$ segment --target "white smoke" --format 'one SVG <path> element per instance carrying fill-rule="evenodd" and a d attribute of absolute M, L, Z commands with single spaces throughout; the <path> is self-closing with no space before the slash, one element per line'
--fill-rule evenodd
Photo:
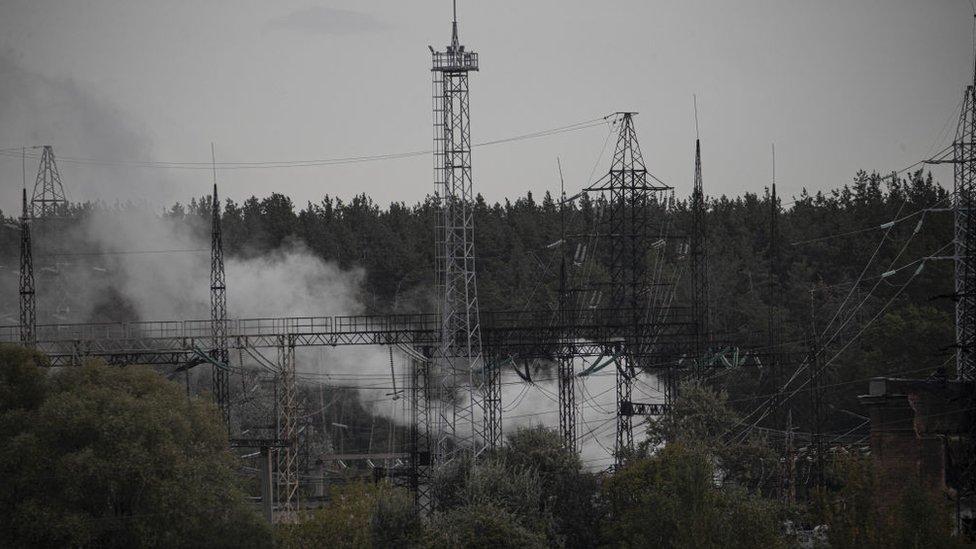
<path fill-rule="evenodd" d="M 584 377 L 577 377 L 575 387 L 577 410 L 577 443 L 585 468 L 592 470 L 601 470 L 612 464 L 616 430 L 616 384 L 614 367 L 610 365 L 599 371 Z M 522 382 L 516 374 L 508 372 L 503 377 L 502 383 L 503 429 L 507 434 L 521 427 L 541 425 L 553 429 L 558 428 L 558 385 L 554 370 L 533 383 Z M 656 377 L 650 374 L 642 373 L 633 380 L 633 400 L 643 402 L 664 402 L 664 395 Z M 642 419 L 635 415 L 633 426 L 634 440 L 641 441 L 646 427 Z M 587 362 L 579 358 L 574 361 L 574 371 L 578 373 L 585 369 Z"/>

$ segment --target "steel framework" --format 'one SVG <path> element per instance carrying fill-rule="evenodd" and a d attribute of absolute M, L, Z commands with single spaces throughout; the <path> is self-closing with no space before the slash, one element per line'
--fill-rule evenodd
<path fill-rule="evenodd" d="M 635 413 L 632 399 L 633 379 L 639 373 L 648 369 L 650 358 L 649 348 L 653 343 L 653 333 L 647 324 L 649 316 L 655 313 L 651 297 L 652 291 L 649 270 L 651 243 L 649 236 L 649 212 L 652 202 L 661 203 L 656 193 L 672 190 L 667 186 L 650 182 L 637 137 L 633 119 L 635 112 L 618 113 L 619 130 L 611 167 L 606 177 L 587 191 L 606 192 L 609 196 L 605 225 L 601 233 L 610 241 L 609 271 L 609 307 L 630 311 L 631 338 L 625 339 L 621 348 L 622 360 L 618 362 L 616 376 L 617 428 L 614 448 L 618 466 L 627 451 L 633 448 L 632 417 Z"/>
<path fill-rule="evenodd" d="M 36 304 L 35 285 L 32 254 L 31 227 L 31 212 L 28 208 L 26 187 L 23 191 L 23 197 L 21 223 L 19 282 L 19 342 L 26 347 L 34 347 L 36 343 Z"/>
<path fill-rule="evenodd" d="M 33 191 L 31 201 L 32 217 L 41 218 L 59 215 L 68 203 L 64 191 L 60 175 L 58 171 L 52 146 L 46 144 L 43 148 L 38 172 Z"/>
<path fill-rule="evenodd" d="M 35 224 L 33 237 L 47 247 L 49 252 L 59 252 L 64 245 L 58 234 L 68 204 L 52 146 L 45 145 L 41 147 L 42 151 L 30 203 L 31 217 Z M 51 288 L 47 295 L 53 296 L 53 303 L 48 302 L 48 306 L 53 305 L 53 315 L 64 321 L 70 312 L 69 297 L 64 270 L 71 263 L 63 263 L 52 257 L 41 259 L 38 269 L 44 287 Z"/>
<path fill-rule="evenodd" d="M 974 72 L 974 84 L 967 86 L 953 146 L 954 184 L 954 224 L 955 274 L 954 278 L 955 292 L 956 359 L 957 375 L 960 380 L 973 381 L 976 377 L 976 302 L 976 259 L 973 252 L 976 247 L 976 220 L 974 216 L 974 183 L 976 179 L 976 72 Z"/>
<path fill-rule="evenodd" d="M 469 99 L 469 72 L 478 70 L 478 56 L 460 44 L 455 6 L 451 42 L 443 52 L 432 50 L 435 185 L 441 208 L 441 218 L 436 240 L 436 280 L 440 301 L 441 325 L 434 372 L 437 388 L 435 425 L 433 429 L 432 456 L 435 466 L 450 461 L 459 450 L 470 451 L 475 455 L 500 441 L 501 423 L 498 372 L 486 370 L 482 346 L 475 266 Z"/>
<path fill-rule="evenodd" d="M 558 366 L 557 370 L 559 418 L 559 431 L 566 447 L 575 451 L 578 447 L 577 440 L 577 415 L 574 360 L 572 355 L 564 352 L 556 357 Z M 560 195 L 560 220 L 561 256 L 560 261 L 558 305 L 561 316 L 559 320 L 562 325 L 573 320 L 567 313 L 569 306 L 567 260 L 568 248 L 566 239 L 565 220 L 567 200 L 565 190 L 563 186 L 561 164 L 559 167 L 561 184 Z"/>
<path fill-rule="evenodd" d="M 635 358 L 650 359 L 662 352 L 677 352 L 692 344 L 693 323 L 687 310 L 673 307 L 664 318 L 645 322 L 634 331 L 631 309 L 596 308 L 574 311 L 574 321 L 563 324 L 551 322 L 553 316 L 568 318 L 571 312 L 561 313 L 548 310 L 504 312 L 484 312 L 484 345 L 492 355 L 528 359 L 552 359 L 561 353 L 594 357 L 650 331 L 655 332 L 657 345 L 653 353 L 641 354 L 633 350 Z M 186 364 L 196 356 L 195 349 L 214 349 L 213 320 L 176 320 L 99 323 L 43 324 L 36 326 L 37 348 L 49 356 L 53 366 L 76 366 L 86 357 L 100 357 L 113 364 Z M 401 345 L 434 351 L 440 342 L 440 317 L 435 314 L 377 315 L 227 319 L 227 341 L 232 349 L 279 348 L 281 336 L 289 335 L 297 346 Z M 20 325 L 0 326 L 0 342 L 19 342 Z"/>
<path fill-rule="evenodd" d="M 430 485 L 432 469 L 430 452 L 431 448 L 430 387 L 429 367 L 431 362 L 431 347 L 424 347 L 422 355 L 418 357 L 415 353 L 407 353 L 411 365 L 410 410 L 411 416 L 410 475 L 409 482 L 414 494 L 416 506 L 425 514 L 431 510 Z"/>
<path fill-rule="evenodd" d="M 228 427 L 230 423 L 229 396 L 229 355 L 227 337 L 227 315 L 226 282 L 222 241 L 220 206 L 216 182 L 213 188 L 211 219 L 211 263 L 210 284 L 211 334 L 215 344 L 210 353 L 216 362 L 225 366 L 211 365 L 212 385 L 213 397 Z"/>
<path fill-rule="evenodd" d="M 278 478 L 276 494 L 279 512 L 286 522 L 297 520 L 297 513 L 300 507 L 299 494 L 298 464 L 297 393 L 295 353 L 295 339 L 289 335 L 282 335 L 278 338 L 277 356 L 279 383 L 277 410 L 278 436 L 279 446 L 276 450 L 278 457 L 277 464 Z"/>
<path fill-rule="evenodd" d="M 695 140 L 695 167 L 691 209 L 692 217 L 692 228 L 690 238 L 690 248 L 693 316 L 695 324 L 695 375 L 700 377 L 704 368 L 704 360 L 708 351 L 709 339 L 709 305 L 707 246 L 706 206 L 702 180 L 700 139 Z"/>

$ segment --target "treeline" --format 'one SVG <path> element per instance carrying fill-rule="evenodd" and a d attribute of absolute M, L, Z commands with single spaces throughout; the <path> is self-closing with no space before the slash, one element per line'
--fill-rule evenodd
<path fill-rule="evenodd" d="M 752 349 L 754 357 L 739 366 L 749 374 L 723 377 L 723 385 L 735 394 L 765 394 L 776 389 L 793 372 L 816 338 L 827 366 L 822 382 L 834 386 L 825 397 L 849 411 L 869 376 L 895 372 L 923 376 L 944 365 L 952 375 L 952 263 L 922 258 L 951 255 L 952 215 L 927 209 L 948 206 L 949 193 L 921 170 L 904 178 L 861 173 L 841 189 L 774 200 L 769 192 L 709 198 L 707 215 L 710 330 L 715 349 Z M 300 207 L 287 197 L 276 193 L 266 197 L 223 201 L 222 221 L 226 254 L 254 257 L 285 246 L 303 246 L 322 259 L 365 271 L 362 294 L 367 313 L 435 311 L 433 291 L 434 229 L 438 222 L 437 202 L 431 197 L 412 205 L 399 202 L 383 207 L 364 194 L 345 200 L 328 196 Z M 563 208 L 549 192 L 539 200 L 531 194 L 490 204 L 479 194 L 473 207 L 481 310 L 544 309 L 557 307 L 560 260 L 567 253 L 571 280 L 580 280 L 584 267 L 573 261 L 585 245 L 598 264 L 589 276 L 605 276 L 608 243 L 590 240 L 606 211 L 606 199 L 584 195 Z M 678 199 L 666 216 L 659 207 L 652 209 L 651 236 L 664 241 L 676 295 L 674 306 L 688 306 L 690 289 L 686 235 L 692 230 L 689 201 Z M 210 196 L 171 206 L 163 215 L 194 228 L 205 243 L 209 238 Z M 18 232 L 6 225 L 0 229 L 0 249 L 8 266 L 15 267 Z M 826 428 L 843 429 L 857 418 L 830 413 Z M 100 206 L 89 204 L 70 207 L 66 217 L 79 219 Z"/>
<path fill-rule="evenodd" d="M 951 255 L 952 214 L 929 209 L 949 206 L 949 193 L 921 170 L 902 178 L 859 172 L 850 184 L 832 191 L 774 199 L 769 192 L 708 198 L 707 213 L 710 332 L 716 349 L 752 349 L 756 357 L 740 365 L 750 375 L 726 376 L 722 385 L 736 394 L 766 394 L 781 385 L 804 359 L 816 339 L 826 366 L 821 383 L 834 387 L 824 395 L 831 406 L 856 411 L 855 399 L 871 376 L 889 373 L 922 377 L 945 365 L 952 375 L 952 262 L 924 258 Z M 366 309 L 373 312 L 435 310 L 432 293 L 437 202 L 431 197 L 417 204 L 393 203 L 383 208 L 364 194 L 347 201 L 329 196 L 299 208 L 286 196 L 274 194 L 266 198 L 224 202 L 222 217 L 225 246 L 231 254 L 254 255 L 299 242 L 324 259 L 365 269 Z M 490 204 L 478 195 L 474 208 L 479 294 L 482 310 L 541 309 L 557 307 L 560 261 L 566 252 L 570 271 L 583 268 L 573 262 L 582 246 L 604 247 L 589 252 L 604 263 L 596 268 L 605 272 L 606 244 L 585 238 L 597 231 L 606 207 L 605 198 L 583 196 L 562 208 L 549 192 L 539 200 L 530 193 L 520 198 Z M 675 306 L 688 306 L 690 291 L 687 244 L 692 219 L 689 200 L 677 200 L 666 217 L 659 208 L 652 209 L 651 238 L 667 240 L 669 266 L 674 270 Z M 209 219 L 210 203 L 206 197 L 173 207 L 166 215 L 190 219 Z M 828 412 L 825 429 L 849 429 L 857 417 Z M 798 422 L 807 424 L 805 400 L 796 401 Z M 807 390 L 794 396 L 804 400 Z"/>

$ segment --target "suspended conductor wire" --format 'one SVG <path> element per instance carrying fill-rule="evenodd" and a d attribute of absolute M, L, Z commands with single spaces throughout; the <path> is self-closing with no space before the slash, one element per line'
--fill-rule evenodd
<path fill-rule="evenodd" d="M 211 170 L 215 167 L 222 170 L 292 168 L 340 165 L 401 159 L 429 155 L 433 153 L 432 149 L 394 153 L 329 158 L 321 159 L 281 161 L 248 161 L 215 163 L 211 162 L 117 160 L 61 156 L 57 159 L 62 162 L 86 165 L 193 170 Z M 545 137 L 602 126 L 606 123 L 606 117 L 600 117 L 554 128 L 475 143 L 471 147 L 483 147 Z M 8 150 L 0 150 L 0 156 L 15 156 Z M 38 154 L 30 154 L 31 158 L 39 158 Z"/>
<path fill-rule="evenodd" d="M 817 374 L 821 373 L 828 367 L 879 318 L 890 305 L 908 286 L 922 271 L 924 264 L 924 257 L 918 268 L 914 271 L 912 275 L 900 288 L 862 328 L 847 343 L 819 368 Z M 755 409 L 746 417 L 750 417 L 762 408 L 764 410 L 763 414 L 753 423 L 753 426 L 766 417 L 771 409 L 768 406 L 773 400 L 777 396 L 788 388 L 801 373 L 811 367 L 808 356 L 801 364 L 790 378 L 783 385 L 779 393 L 773 395 Z M 788 400 L 793 397 L 801 390 L 809 384 L 809 379 L 802 383 L 783 400 Z M 853 315 L 841 326 L 828 343 L 824 345 L 820 352 L 837 336 Z M 951 243 L 943 246 L 931 256 L 936 255 L 951 245 Z M 733 427 L 734 428 L 745 421 L 741 421 Z M 727 432 L 731 432 L 732 427 Z"/>
<path fill-rule="evenodd" d="M 852 344 L 871 326 L 900 295 L 920 273 L 923 269 L 919 268 L 912 275 L 886 303 L 881 308 L 848 342 L 820 367 L 818 374 L 824 370 L 829 366 Z M 788 398 L 791 398 L 807 385 L 809 384 L 809 380 L 807 380 L 792 392 Z"/>
<path fill-rule="evenodd" d="M 608 389 L 594 396 L 589 390 L 585 381 L 581 384 L 583 391 L 583 397 L 584 403 L 589 399 L 592 403 L 594 408 L 605 414 L 614 414 L 614 411 L 602 407 L 602 405 L 596 399 L 616 387 L 612 386 Z"/>
<path fill-rule="evenodd" d="M 881 224 L 854 230 L 793 242 L 790 245 L 796 246 L 824 241 L 847 236 L 891 228 L 896 224 L 912 218 L 940 205 L 949 200 L 949 195 L 926 207 L 896 219 Z"/>
<path fill-rule="evenodd" d="M 857 279 L 845 298 L 824 329 L 823 334 L 826 334 L 853 294 L 861 280 L 865 275 L 883 246 L 895 224 L 893 222 L 887 226 L 884 234 L 878 244 L 873 253 L 865 265 Z M 905 206 L 906 202 L 902 202 L 894 218 L 898 218 Z"/>
<path fill-rule="evenodd" d="M 39 254 L 37 257 L 64 257 L 87 256 L 125 255 L 154 254 L 194 253 L 211 252 L 210 248 L 198 248 L 196 249 L 172 249 L 150 250 L 133 250 L 111 251 L 85 252 L 74 252 L 52 253 Z"/>
<path fill-rule="evenodd" d="M 523 384 L 519 395 L 514 399 L 512 404 L 507 407 L 503 407 L 502 411 L 507 412 L 512 411 L 519 406 L 524 399 L 528 392 L 530 386 L 527 384 Z"/>
<path fill-rule="evenodd" d="M 861 301 L 850 313 L 847 318 L 843 323 L 835 332 L 823 347 L 829 346 L 850 322 L 873 294 L 880 284 L 897 271 L 892 269 L 907 249 L 912 240 L 920 231 L 922 221 L 921 219 L 913 232 L 911 237 L 906 241 L 880 277 Z M 948 247 L 952 245 L 952 242 L 943 246 L 930 256 L 938 255 Z M 919 274 L 924 266 L 924 260 L 919 266 L 915 274 Z M 856 284 L 848 294 L 849 296 L 856 288 Z M 826 329 L 822 335 L 826 335 Z"/>

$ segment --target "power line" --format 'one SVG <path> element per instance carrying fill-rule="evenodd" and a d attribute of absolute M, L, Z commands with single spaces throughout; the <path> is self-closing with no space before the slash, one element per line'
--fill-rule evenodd
<path fill-rule="evenodd" d="M 295 168 L 308 167 L 320 167 L 403 159 L 429 155 L 433 153 L 432 149 L 380 154 L 301 160 L 275 161 L 271 160 L 227 162 L 155 161 L 85 158 L 81 157 L 59 156 L 59 162 L 85 165 L 148 168 L 157 169 L 204 170 L 220 169 L 225 170 Z M 476 143 L 472 147 L 483 147 L 546 137 L 583 130 L 604 125 L 606 117 L 600 117 L 553 128 Z M 21 156 L 0 148 L 0 156 L 13 157 Z M 29 155 L 32 158 L 39 158 L 37 154 Z"/>

